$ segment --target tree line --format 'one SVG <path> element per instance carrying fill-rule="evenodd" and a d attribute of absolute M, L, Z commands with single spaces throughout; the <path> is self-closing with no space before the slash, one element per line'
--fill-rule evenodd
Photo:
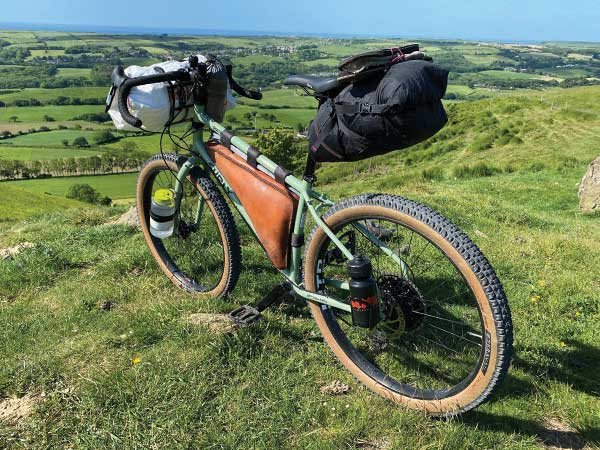
<path fill-rule="evenodd" d="M 127 143 L 123 148 L 115 150 L 111 149 L 90 157 L 72 157 L 44 160 L 23 161 L 19 160 L 0 160 L 0 179 L 9 180 L 40 178 L 48 178 L 58 176 L 65 176 L 111 174 L 138 171 L 143 163 L 147 158 L 146 154 L 136 149 L 131 148 L 131 143 Z"/>

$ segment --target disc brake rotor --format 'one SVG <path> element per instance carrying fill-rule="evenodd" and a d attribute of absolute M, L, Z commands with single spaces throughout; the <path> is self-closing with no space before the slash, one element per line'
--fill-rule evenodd
<path fill-rule="evenodd" d="M 420 292 L 412 282 L 404 278 L 393 275 L 381 275 L 377 281 L 381 296 L 381 305 L 385 319 L 380 322 L 379 329 L 385 333 L 388 339 L 392 340 L 397 338 L 406 332 L 417 329 L 422 323 L 426 312 L 426 307 L 424 299 Z"/>

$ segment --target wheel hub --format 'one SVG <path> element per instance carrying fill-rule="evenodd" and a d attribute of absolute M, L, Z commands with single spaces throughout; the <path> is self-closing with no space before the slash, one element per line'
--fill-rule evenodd
<path fill-rule="evenodd" d="M 393 275 L 381 275 L 377 281 L 381 296 L 381 305 L 385 317 L 380 326 L 382 330 L 392 339 L 398 337 L 407 331 L 411 331 L 416 329 L 422 324 L 426 310 L 425 300 L 417 288 L 410 280 Z"/>
<path fill-rule="evenodd" d="M 185 221 L 180 219 L 178 226 L 178 232 L 180 237 L 185 240 L 189 237 L 193 230 L 191 226 L 188 225 Z"/>

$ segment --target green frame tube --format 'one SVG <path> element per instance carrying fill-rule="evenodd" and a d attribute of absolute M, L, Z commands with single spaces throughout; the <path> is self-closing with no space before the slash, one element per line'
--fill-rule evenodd
<path fill-rule="evenodd" d="M 204 140 L 205 127 L 219 135 L 226 129 L 223 125 L 215 121 L 205 113 L 202 105 L 195 105 L 196 120 L 194 125 L 197 129 L 193 134 L 193 141 L 191 149 L 192 155 L 180 169 L 175 183 L 176 201 L 177 209 L 182 196 L 182 186 L 179 180 L 185 179 L 194 167 L 200 166 L 212 173 L 244 220 L 256 236 L 255 227 L 232 187 L 223 176 L 206 151 Z M 319 215 L 318 209 L 323 206 L 331 206 L 335 203 L 325 195 L 314 191 L 311 181 L 301 180 L 290 174 L 284 180 L 285 184 L 299 195 L 299 200 L 293 228 L 295 235 L 303 235 L 307 211 L 311 215 L 314 221 L 340 250 L 348 260 L 353 258 L 352 253 L 336 236 Z M 294 292 L 307 300 L 323 304 L 349 312 L 350 305 L 339 300 L 331 297 L 307 291 L 303 288 L 302 271 L 302 247 L 291 247 L 291 255 L 289 269 L 279 271 L 291 282 Z M 403 261 L 365 228 L 361 227 L 360 231 L 392 258 L 399 260 L 403 271 L 407 270 Z M 257 163 L 262 171 L 273 177 L 278 164 L 261 154 L 257 159 Z M 250 145 L 240 138 L 234 135 L 231 139 L 231 144 L 247 158 Z M 335 280 L 325 280 L 325 284 L 342 289 L 348 290 L 348 283 Z"/>

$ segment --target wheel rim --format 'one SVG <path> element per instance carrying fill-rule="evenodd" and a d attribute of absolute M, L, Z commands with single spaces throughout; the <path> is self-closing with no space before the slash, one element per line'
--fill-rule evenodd
<path fill-rule="evenodd" d="M 373 216 L 355 218 L 341 222 L 332 227 L 335 233 L 354 253 L 368 256 L 372 261 L 374 277 L 383 280 L 401 280 L 402 295 L 393 295 L 394 285 L 388 281 L 388 289 L 383 289 L 382 297 L 380 305 L 387 316 L 373 331 L 352 327 L 350 314 L 322 306 L 323 316 L 338 344 L 356 365 L 369 376 L 386 387 L 402 395 L 425 400 L 447 398 L 461 391 L 472 382 L 481 366 L 487 337 L 475 294 L 453 260 L 428 238 L 415 230 L 392 218 Z M 318 252 L 315 277 L 317 290 L 340 299 L 347 299 L 347 291 L 324 286 L 323 278 L 347 279 L 345 261 L 338 256 L 330 239 L 324 239 Z M 407 264 L 408 270 L 402 271 L 400 265 L 367 240 L 353 224 L 359 223 L 376 235 Z M 389 330 L 390 326 L 408 323 L 405 331 Z M 401 311 L 405 320 L 400 320 L 388 311 Z M 425 302 L 419 309 L 419 298 Z"/>
<path fill-rule="evenodd" d="M 179 210 L 176 217 L 176 226 L 173 236 L 163 239 L 149 236 L 158 255 L 169 271 L 186 289 L 197 292 L 208 292 L 216 289 L 223 277 L 225 269 L 225 251 L 221 229 L 215 217 L 212 204 L 207 201 L 207 197 L 188 176 L 183 182 L 182 196 Z M 176 176 L 171 170 L 163 167 L 154 170 L 149 176 L 144 189 L 144 210 L 146 214 L 145 220 L 148 227 L 151 198 L 158 189 L 171 189 L 175 186 Z M 201 211 L 199 225 L 197 221 L 199 207 Z"/>

